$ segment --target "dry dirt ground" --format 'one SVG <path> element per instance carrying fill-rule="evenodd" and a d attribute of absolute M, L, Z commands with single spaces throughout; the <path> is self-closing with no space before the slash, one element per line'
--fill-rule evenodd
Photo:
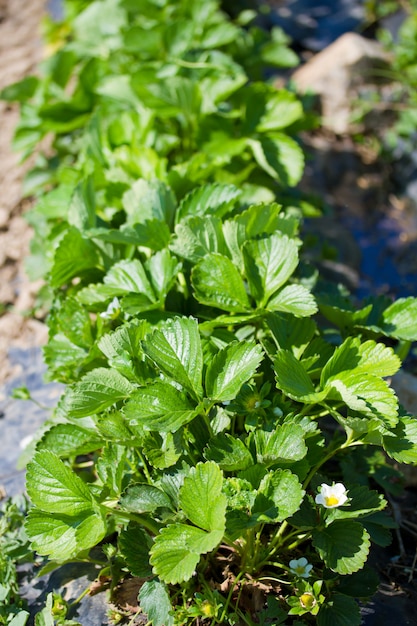
<path fill-rule="evenodd" d="M 12 152 L 11 142 L 14 128 L 18 120 L 18 108 L 0 100 L 0 387 L 4 381 L 15 373 L 6 356 L 11 345 L 30 347 L 42 344 L 46 338 L 46 328 L 41 322 L 26 315 L 32 307 L 37 286 L 31 285 L 24 271 L 23 261 L 28 252 L 31 231 L 23 216 L 30 204 L 29 200 L 22 200 L 22 180 L 31 163 L 19 164 L 19 155 Z M 34 72 L 42 56 L 40 23 L 45 10 L 45 0 L 0 0 L 0 89 Z"/>

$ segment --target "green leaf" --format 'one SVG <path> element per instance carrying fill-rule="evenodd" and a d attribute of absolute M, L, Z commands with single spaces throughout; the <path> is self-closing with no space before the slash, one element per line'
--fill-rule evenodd
<path fill-rule="evenodd" d="M 199 85 L 188 78 L 181 76 L 165 76 L 163 81 L 153 82 L 144 82 L 144 78 L 138 73 L 132 77 L 132 84 L 134 89 L 145 106 L 155 110 L 162 117 L 169 117 L 177 115 L 185 116 L 187 118 L 194 116 L 200 112 L 201 104 L 201 96 Z"/>
<path fill-rule="evenodd" d="M 313 315 L 317 312 L 317 305 L 313 295 L 303 285 L 287 285 L 272 297 L 269 301 L 266 308 L 272 311 L 280 311 L 290 313 L 296 316 L 305 317 Z"/>
<path fill-rule="evenodd" d="M 279 67 L 296 67 L 300 63 L 298 56 L 292 49 L 288 47 L 288 39 L 283 30 L 278 27 L 273 27 L 271 31 L 271 39 L 268 39 L 261 49 L 261 57 L 263 62 L 267 64 Z"/>
<path fill-rule="evenodd" d="M 161 250 L 169 245 L 170 237 L 170 232 L 167 224 L 157 219 L 150 219 L 140 223 L 136 223 L 132 226 L 124 224 L 119 229 L 99 228 L 91 229 L 86 233 L 89 237 L 110 243 L 119 244 L 131 244 L 148 248 L 155 251 Z"/>
<path fill-rule="evenodd" d="M 163 469 L 174 466 L 182 455 L 184 451 L 181 435 L 181 431 L 174 433 L 161 433 L 157 432 L 149 433 L 143 438 L 143 451 L 148 461 L 154 468 Z"/>
<path fill-rule="evenodd" d="M 245 244 L 243 250 L 245 269 L 249 284 L 250 290 L 259 307 L 265 307 L 270 299 L 275 293 L 289 278 L 293 273 L 298 264 L 298 250 L 296 242 L 286 236 L 277 233 L 268 237 L 261 239 L 249 241 Z"/>
<path fill-rule="evenodd" d="M 78 184 L 71 199 L 71 200 L 68 210 L 68 223 L 82 232 L 90 228 L 94 228 L 96 224 L 96 212 L 95 197 L 93 183 L 93 179 L 90 177 Z"/>
<path fill-rule="evenodd" d="M 400 418 L 397 426 L 389 432 L 385 432 L 382 439 L 384 449 L 390 457 L 401 463 L 417 464 L 417 418 L 405 416 Z"/>
<path fill-rule="evenodd" d="M 301 357 L 314 335 L 316 329 L 316 325 L 311 319 L 303 319 L 297 318 L 290 314 L 280 313 L 271 313 L 266 319 L 268 326 L 272 333 L 278 348 L 282 350 L 291 351 L 298 360 Z"/>
<path fill-rule="evenodd" d="M 116 437 L 102 447 L 101 453 L 95 464 L 95 470 L 102 485 L 102 492 L 108 497 L 118 499 L 125 485 L 125 476 L 128 466 L 128 451 L 127 444 L 132 438 L 130 432 L 127 438 L 123 436 L 125 428 L 119 430 Z M 117 439 L 123 440 L 123 445 L 116 443 Z"/>
<path fill-rule="evenodd" d="M 360 360 L 358 367 L 363 371 L 367 371 L 374 375 L 383 377 L 392 376 L 398 371 L 401 366 L 401 361 L 392 348 L 370 340 L 362 343 L 359 348 Z"/>
<path fill-rule="evenodd" d="M 113 412 L 106 413 L 102 416 L 98 416 L 95 421 L 96 422 L 97 430 L 109 441 L 113 443 L 126 444 L 126 442 L 132 442 L 134 439 L 132 432 L 128 427 L 124 419 L 119 411 L 111 411 Z"/>
<path fill-rule="evenodd" d="M 143 529 L 138 523 L 129 523 L 128 527 L 120 533 L 118 541 L 118 546 L 122 555 L 126 561 L 129 570 L 133 576 L 137 576 L 142 578 L 146 578 L 152 575 L 152 569 L 149 562 L 149 553 L 152 546 L 152 539 Z"/>
<path fill-rule="evenodd" d="M 299 509 L 305 493 L 297 477 L 288 470 L 281 470 L 277 470 L 268 472 L 261 481 L 255 501 L 252 510 L 252 516 L 256 518 L 259 522 L 279 522 L 283 521 L 292 515 Z"/>
<path fill-rule="evenodd" d="M 72 456 L 88 454 L 102 447 L 104 442 L 103 438 L 97 433 L 90 429 L 85 429 L 72 424 L 56 424 L 45 433 L 40 441 L 37 445 L 37 450 L 50 450 L 62 458 Z"/>
<path fill-rule="evenodd" d="M 262 348 L 254 342 L 232 342 L 214 356 L 207 369 L 205 383 L 207 395 L 212 399 L 216 401 L 229 401 L 235 398 L 243 384 L 252 378 L 261 362 L 263 358 Z"/>
<path fill-rule="evenodd" d="M 96 545 L 104 538 L 107 528 L 102 517 L 89 511 L 77 516 L 66 516 L 56 512 L 48 513 L 34 507 L 30 509 L 25 524 L 25 529 L 31 541 L 32 548 L 42 555 L 47 555 L 58 562 L 64 562 L 73 558 L 79 553 Z"/>
<path fill-rule="evenodd" d="M 218 433 L 215 437 L 210 440 L 208 446 L 204 451 L 204 455 L 207 460 L 216 462 L 220 468 L 224 471 L 232 472 L 246 469 L 254 463 L 253 458 L 249 450 L 241 440 L 226 433 Z"/>
<path fill-rule="evenodd" d="M 242 277 L 230 259 L 218 253 L 213 253 L 208 255 L 197 263 L 193 269 L 192 274 L 192 282 L 195 297 L 200 303 L 219 308 L 231 312 L 243 312 L 247 311 L 251 308 Z"/>
<path fill-rule="evenodd" d="M 219 218 L 212 216 L 194 216 L 186 219 L 178 224 L 175 228 L 176 236 L 169 248 L 176 254 L 196 264 L 202 258 L 211 253 L 219 253 L 224 255 L 226 252 L 226 246 L 222 230 L 222 223 Z"/>
<path fill-rule="evenodd" d="M 200 216 L 213 215 L 220 218 L 231 209 L 241 194 L 241 191 L 233 185 L 207 184 L 195 189 L 184 197 L 178 208 L 176 221 L 179 222 L 189 215 L 193 217 Z"/>
<path fill-rule="evenodd" d="M 12 619 L 7 625 L 8 626 L 25 626 L 30 615 L 27 611 L 19 610 L 19 611 Z"/>
<path fill-rule="evenodd" d="M 59 287 L 69 282 L 72 278 L 77 277 L 86 272 L 90 271 L 94 268 L 99 266 L 99 257 L 98 250 L 92 242 L 84 238 L 78 230 L 74 228 L 69 228 L 64 236 L 61 240 L 55 253 L 53 265 L 51 271 L 50 285 L 53 287 Z"/>
<path fill-rule="evenodd" d="M 125 510 L 137 513 L 142 513 L 153 512 L 159 508 L 172 508 L 171 502 L 168 496 L 160 489 L 152 485 L 145 483 L 138 483 L 129 486 L 120 499 L 120 504 Z"/>
<path fill-rule="evenodd" d="M 202 554 L 213 551 L 223 538 L 223 531 L 216 530 L 209 533 L 199 528 L 183 524 L 177 523 L 164 527 L 155 539 L 151 552 L 151 557 L 150 561 L 155 574 L 168 584 L 175 584 L 189 580 L 193 574 Z"/>
<path fill-rule="evenodd" d="M 141 320 L 121 325 L 115 331 L 104 334 L 98 342 L 98 347 L 108 360 L 109 366 L 114 369 L 116 369 L 124 376 L 130 380 L 144 383 L 148 377 L 147 364 L 144 363 L 144 355 L 141 343 L 148 329 L 148 325 L 145 320 Z"/>
<path fill-rule="evenodd" d="M 274 366 L 277 387 L 292 399 L 302 402 L 310 403 L 321 402 L 326 396 L 326 392 L 316 392 L 311 380 L 303 366 L 289 350 L 280 350 L 275 357 Z"/>
<path fill-rule="evenodd" d="M 174 622 L 173 616 L 171 615 L 172 607 L 169 594 L 165 584 L 158 580 L 146 580 L 141 587 L 138 598 L 143 613 L 146 614 L 148 621 L 152 623 L 152 626 L 173 626 Z"/>
<path fill-rule="evenodd" d="M 59 562 L 64 561 L 71 558 L 78 552 L 75 534 L 75 528 L 79 521 L 77 517 L 67 518 L 63 518 L 56 513 L 52 515 L 33 507 L 29 512 L 25 522 L 25 528 L 28 536 L 31 540 L 31 545 L 34 550 L 43 555 L 48 555 Z"/>
<path fill-rule="evenodd" d="M 164 249 L 157 252 L 146 261 L 146 267 L 149 273 L 152 286 L 157 296 L 159 301 L 164 300 L 168 292 L 173 285 L 181 268 L 181 265 L 175 257 L 172 257 L 168 249 Z M 123 306 L 129 297 L 129 295 L 123 299 Z"/>
<path fill-rule="evenodd" d="M 97 368 L 89 372 L 77 383 L 71 387 L 67 388 L 59 403 L 59 408 L 72 417 L 84 417 L 98 413 L 104 410 L 114 404 L 129 397 L 135 388 L 129 381 L 116 370 L 105 368 Z"/>
<path fill-rule="evenodd" d="M 257 458 L 258 463 L 262 464 L 268 467 L 284 462 L 301 460 L 307 453 L 307 448 L 304 441 L 304 432 L 300 425 L 294 424 L 283 424 L 276 427 L 276 430 L 270 432 L 263 430 L 259 430 L 255 431 L 255 438 Z"/>
<path fill-rule="evenodd" d="M 222 472 L 215 462 L 210 462 L 206 463 L 198 463 L 195 467 L 191 469 L 190 473 L 184 480 L 183 486 L 181 487 L 179 497 L 180 505 L 186 516 L 192 523 L 201 528 L 208 531 L 219 531 L 223 533 L 225 528 L 226 496 L 222 493 L 223 477 Z"/>
<path fill-rule="evenodd" d="M 50 592 L 47 596 L 45 605 L 43 609 L 35 615 L 34 626 L 55 626 L 55 620 L 52 612 L 53 604 L 53 594 Z"/>
<path fill-rule="evenodd" d="M 415 341 L 417 338 L 417 298 L 410 297 L 408 298 L 401 298 L 397 300 L 382 313 L 382 322 L 378 324 L 383 332 L 389 336 L 402 340 L 409 341 Z"/>
<path fill-rule="evenodd" d="M 333 593 L 330 598 L 322 606 L 317 616 L 317 626 L 359 626 L 362 622 L 360 611 L 358 605 L 353 598 L 339 593 Z"/>
<path fill-rule="evenodd" d="M 303 114 L 303 107 L 296 95 L 283 89 L 274 91 L 276 93 L 269 94 L 266 103 L 265 111 L 262 116 L 256 128 L 257 132 L 266 132 L 283 129 L 301 118 Z"/>
<path fill-rule="evenodd" d="M 123 260 L 114 264 L 104 278 L 104 284 L 107 288 L 108 297 L 110 297 L 133 293 L 139 293 L 145 295 L 151 303 L 155 301 L 155 295 L 143 266 L 139 260 L 136 259 L 132 260 Z"/>
<path fill-rule="evenodd" d="M 190 318 L 181 318 L 177 317 L 168 321 L 146 338 L 143 344 L 144 351 L 156 364 L 165 375 L 174 380 L 198 398 L 202 397 L 202 385 L 203 355 L 197 320 Z"/>
<path fill-rule="evenodd" d="M 279 215 L 282 207 L 275 203 L 267 204 L 264 203 L 251 206 L 246 210 L 223 223 L 223 231 L 225 239 L 233 260 L 237 267 L 243 271 L 244 267 L 242 248 L 244 242 L 250 239 L 254 239 L 260 235 L 270 235 L 281 229 L 279 227 L 280 220 Z"/>
<path fill-rule="evenodd" d="M 139 179 L 131 186 L 130 190 L 126 191 L 123 196 L 122 201 L 127 214 L 127 222 L 129 225 L 142 224 L 150 220 L 157 220 L 160 222 L 165 222 L 171 230 L 173 226 L 176 202 L 173 194 L 170 188 L 165 184 L 158 180 L 148 181 L 143 179 Z"/>
<path fill-rule="evenodd" d="M 64 334 L 72 343 L 89 351 L 93 344 L 92 325 L 89 311 L 73 298 L 67 296 L 63 302 L 56 303 L 52 312 L 51 319 L 49 320 L 50 332 L 50 336 L 60 333 Z"/>
<path fill-rule="evenodd" d="M 175 432 L 184 425 L 190 422 L 199 413 L 199 408 L 192 404 L 185 394 L 181 392 L 169 383 L 157 381 L 145 387 L 137 390 L 126 404 L 125 409 L 125 415 L 129 419 L 131 424 L 138 424 L 145 430 L 164 432 Z"/>
<path fill-rule="evenodd" d="M 279 180 L 284 186 L 294 186 L 300 181 L 304 167 L 304 155 L 302 149 L 293 139 L 286 135 L 279 133 L 258 139 L 248 139 L 247 142 L 253 153 L 255 159 L 260 167 L 270 176 L 274 179 Z"/>
<path fill-rule="evenodd" d="M 127 27 L 127 14 L 124 8 L 118 4 L 114 4 L 112 0 L 104 0 L 98 6 L 94 3 L 88 5 L 82 12 L 77 14 L 72 22 L 74 33 L 74 38 L 77 44 L 76 50 L 79 55 L 83 53 L 89 56 L 102 56 L 106 58 L 111 50 L 116 47 L 120 47 L 121 39 L 117 36 L 123 27 Z"/>
<path fill-rule="evenodd" d="M 230 22 L 223 21 L 210 25 L 205 31 L 201 40 L 201 47 L 205 49 L 218 48 L 230 43 L 236 40 L 240 33 L 240 31 L 238 27 Z"/>
<path fill-rule="evenodd" d="M 349 337 L 335 351 L 332 357 L 323 369 L 321 379 L 322 385 L 331 378 L 335 377 L 341 372 L 352 370 L 359 371 L 381 377 L 394 375 L 401 366 L 401 361 L 391 348 L 385 346 L 372 340 L 361 343 L 360 339 Z"/>
<path fill-rule="evenodd" d="M 74 368 L 77 372 L 81 364 L 86 358 L 88 354 L 85 348 L 80 347 L 71 342 L 65 335 L 58 333 L 51 338 L 48 343 L 43 349 L 45 361 L 49 368 L 50 372 L 54 372 L 59 377 L 60 373 L 65 375 Z"/>
<path fill-rule="evenodd" d="M 369 551 L 370 544 L 369 535 L 360 522 L 346 520 L 341 521 L 336 521 L 323 529 L 313 529 L 312 538 L 313 545 L 324 562 L 331 570 L 343 575 L 352 573 L 361 569 L 366 561 Z"/>
<path fill-rule="evenodd" d="M 78 292 L 77 297 L 81 302 L 89 306 L 105 302 L 115 297 L 121 296 L 132 297 L 136 298 L 137 306 L 141 305 L 141 310 L 149 310 L 158 305 L 158 300 L 144 268 L 142 264 L 138 259 L 130 260 L 125 259 L 114 264 L 104 277 L 103 282 L 95 285 L 90 285 Z"/>
<path fill-rule="evenodd" d="M 47 450 L 43 450 L 36 453 L 27 468 L 27 493 L 35 505 L 44 511 L 51 513 L 56 513 L 73 516 L 92 512 L 93 500 L 88 487 L 79 476 L 63 463 L 55 453 Z"/>
<path fill-rule="evenodd" d="M 375 417 L 381 420 L 389 427 L 395 426 L 398 421 L 398 401 L 394 392 L 383 379 L 364 372 L 354 370 L 350 372 L 342 372 L 338 374 L 338 378 L 333 378 L 327 381 L 324 391 L 329 399 L 341 399 L 354 411 L 356 411 L 370 418 Z"/>
<path fill-rule="evenodd" d="M 37 88 L 40 81 L 38 77 L 32 76 L 27 76 L 19 81 L 6 86 L 0 93 L 0 99 L 11 102 L 25 102 L 33 96 Z"/>
<path fill-rule="evenodd" d="M 379 584 L 379 577 L 375 570 L 372 567 L 365 565 L 365 567 L 357 572 L 348 576 L 345 576 L 339 580 L 338 587 L 337 586 L 338 592 L 355 598 L 367 599 L 374 595 L 377 591 Z"/>
<path fill-rule="evenodd" d="M 293 515 L 289 521 L 289 523 L 297 528 L 301 531 L 310 530 L 317 526 L 317 508 L 312 497 L 308 494 L 303 500 L 298 511 Z"/>

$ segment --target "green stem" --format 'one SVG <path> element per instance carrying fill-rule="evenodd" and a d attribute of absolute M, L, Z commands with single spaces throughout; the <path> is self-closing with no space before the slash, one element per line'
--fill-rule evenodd
<path fill-rule="evenodd" d="M 280 527 L 275 535 L 274 535 L 269 544 L 270 550 L 269 549 L 268 559 L 275 553 L 282 542 L 281 541 L 282 536 L 288 526 L 288 521 L 283 521 Z M 261 563 L 259 565 L 259 568 L 267 562 L 265 561 Z"/>
<path fill-rule="evenodd" d="M 190 295 L 188 285 L 185 276 L 183 272 L 180 272 L 177 277 L 178 278 L 178 282 L 183 291 L 183 292 L 185 299 L 188 299 Z"/>
<path fill-rule="evenodd" d="M 218 66 L 211 63 L 201 62 L 192 62 L 186 61 L 182 59 L 176 58 L 177 59 L 173 59 L 173 62 L 182 67 L 192 69 L 218 69 Z"/>
<path fill-rule="evenodd" d="M 224 606 L 223 611 L 220 618 L 219 624 L 224 624 L 226 616 L 227 610 L 231 601 L 232 595 L 235 588 L 240 580 L 244 575 L 244 571 L 241 571 L 235 579 L 232 584 L 227 597 L 226 602 Z"/>
<path fill-rule="evenodd" d="M 404 361 L 408 354 L 412 344 L 412 342 L 404 340 L 400 340 L 398 344 L 395 349 L 395 352 L 402 362 L 403 361 Z"/>
<path fill-rule="evenodd" d="M 75 600 L 68 605 L 71 608 L 80 603 L 83 598 L 88 594 L 90 590 L 90 586 L 87 586 Z"/>
<path fill-rule="evenodd" d="M 155 522 L 139 514 L 122 511 L 119 509 L 113 509 L 109 507 L 104 504 L 102 505 L 106 512 L 110 512 L 114 515 L 121 518 L 126 519 L 130 521 L 134 521 L 140 524 L 150 532 L 155 535 L 159 534 L 160 526 Z"/>
<path fill-rule="evenodd" d="M 136 452 L 142 464 L 143 470 L 144 473 L 147 480 L 148 484 L 152 485 L 153 483 L 146 461 L 139 449 L 136 449 Z"/>
<path fill-rule="evenodd" d="M 341 451 L 353 446 L 362 445 L 362 442 L 358 441 L 354 441 L 348 438 L 343 444 L 334 448 L 327 453 L 311 470 L 305 480 L 303 484 L 303 488 L 306 489 L 311 480 L 318 470 L 321 467 L 329 460 L 334 456 Z"/>

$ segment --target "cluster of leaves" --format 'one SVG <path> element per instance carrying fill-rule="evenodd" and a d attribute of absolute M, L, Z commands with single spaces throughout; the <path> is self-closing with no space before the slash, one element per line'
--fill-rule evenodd
<path fill-rule="evenodd" d="M 31 217 L 39 233 L 34 245 L 39 273 L 46 273 L 53 298 L 49 319 L 50 337 L 44 353 L 51 377 L 67 384 L 54 416 L 41 433 L 27 471 L 27 490 L 32 502 L 25 526 L 33 549 L 50 559 L 47 570 L 66 562 L 89 559 L 90 550 L 104 543 L 120 575 L 140 578 L 139 602 L 153 626 L 200 623 L 358 626 L 361 617 L 356 599 L 371 596 L 378 582 L 366 565 L 371 541 L 386 547 L 393 521 L 383 512 L 387 502 L 375 487 L 390 490 L 397 475 L 385 462 L 385 454 L 399 462 L 417 463 L 417 427 L 415 418 L 404 413 L 386 379 L 400 369 L 400 356 L 417 337 L 417 299 L 371 300 L 358 309 L 339 288 L 326 286 L 301 257 L 301 210 L 284 201 L 287 186 L 297 184 L 303 169 L 303 154 L 292 134 L 308 124 L 301 102 L 291 92 L 257 81 L 265 64 L 287 64 L 294 61 L 279 30 L 269 38 L 257 28 L 241 28 L 254 16 L 246 12 L 231 22 L 212 1 L 145 0 L 139 8 L 133 0 L 98 0 L 88 3 L 68 2 L 73 11 L 59 31 L 66 41 L 46 63 L 43 77 L 26 79 L 4 94 L 22 101 L 22 120 L 15 139 L 18 147 L 30 150 L 46 133 L 53 132 L 54 157 L 31 173 L 31 184 L 55 186 L 38 203 Z M 345 497 L 325 499 L 326 488 L 342 480 Z"/>
<path fill-rule="evenodd" d="M 137 179 L 157 180 L 167 183 L 178 200 L 198 185 L 207 182 L 234 184 L 245 191 L 248 199 L 268 202 L 301 179 L 304 155 L 293 135 L 312 123 L 299 100 L 287 89 L 278 90 L 261 81 L 266 66 L 283 68 L 297 64 L 297 57 L 287 46 L 287 41 L 281 30 L 273 29 L 271 36 L 255 26 L 246 25 L 257 15 L 252 11 L 243 11 L 234 22 L 219 10 L 216 0 L 193 2 L 143 1 L 139 11 L 136 1 L 114 0 L 91 2 L 79 13 L 82 3 L 69 0 L 66 4 L 68 16 L 63 23 L 50 29 L 51 48 L 60 43 L 58 49 L 41 65 L 39 77 L 28 77 L 4 90 L 1 97 L 21 102 L 21 119 L 14 138 L 14 147 L 28 157 L 44 137 L 50 138 L 49 156 L 41 155 L 26 182 L 26 193 L 42 193 L 41 199 L 30 218 L 36 234 L 32 244 L 33 255 L 27 264 L 31 277 L 43 276 L 49 270 L 54 248 L 73 221 L 68 211 L 75 187 L 90 176 L 94 183 L 95 209 L 98 223 L 119 229 L 128 213 L 131 224 L 144 191 Z M 52 186 L 53 191 L 45 196 L 45 189 Z"/>
<path fill-rule="evenodd" d="M 17 569 L 18 563 L 32 561 L 33 553 L 29 545 L 29 541 L 23 527 L 27 505 L 23 498 L 13 498 L 4 502 L 0 510 L 0 624 L 10 626 L 24 626 L 29 615 L 25 602 L 19 595 L 19 589 Z"/>
<path fill-rule="evenodd" d="M 415 109 L 417 101 L 416 96 L 417 75 L 416 71 L 417 55 L 417 19 L 416 14 L 417 4 L 415 0 L 411 0 L 406 4 L 409 14 L 404 21 L 399 30 L 398 35 L 395 41 L 387 33 L 383 33 L 383 38 L 393 56 L 392 67 L 394 78 L 398 85 L 397 93 L 395 93 L 395 99 L 398 106 L 398 111 L 395 124 L 387 138 L 388 147 L 394 151 L 400 137 L 404 144 L 403 151 L 410 152 L 416 148 L 416 116 Z"/>
<path fill-rule="evenodd" d="M 398 2 L 385 1 L 381 3 L 372 0 L 366 4 L 367 16 L 370 22 L 382 20 L 382 25 L 377 31 L 378 37 L 390 56 L 389 66 L 378 72 L 381 79 L 386 86 L 378 90 L 373 90 L 364 95 L 364 102 L 357 105 L 358 111 L 357 116 L 361 121 L 369 115 L 372 124 L 372 112 L 376 107 L 385 113 L 383 119 L 382 128 L 376 128 L 374 123 L 372 140 L 378 150 L 386 159 L 396 162 L 403 157 L 409 157 L 416 148 L 416 93 L 417 75 L 416 71 L 417 57 L 417 0 L 405 0 L 399 8 Z M 385 28 L 383 19 L 400 11 L 403 15 L 403 20 L 397 32 Z"/>

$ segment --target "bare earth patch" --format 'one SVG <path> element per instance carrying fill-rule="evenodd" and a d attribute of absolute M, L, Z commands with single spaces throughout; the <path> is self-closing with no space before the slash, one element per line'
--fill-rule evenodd
<path fill-rule="evenodd" d="M 0 385 L 15 372 L 7 358 L 8 349 L 13 345 L 29 347 L 42 344 L 46 339 L 46 328 L 39 320 L 23 316 L 33 305 L 36 286 L 31 285 L 25 273 L 23 263 L 28 253 L 28 248 L 32 233 L 22 214 L 30 207 L 29 201 L 22 201 L 22 182 L 25 172 L 30 168 L 30 163 L 19 164 L 19 155 L 12 152 L 11 143 L 14 129 L 19 117 L 18 107 L 0 100 L 0 315 Z M 34 72 L 42 54 L 40 23 L 45 10 L 45 0 L 0 0 L 0 89 Z"/>

